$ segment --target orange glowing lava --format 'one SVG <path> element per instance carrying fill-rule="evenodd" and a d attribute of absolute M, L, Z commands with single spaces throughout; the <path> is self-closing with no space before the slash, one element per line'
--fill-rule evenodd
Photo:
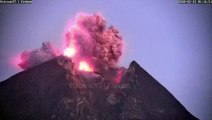
<path fill-rule="evenodd" d="M 68 47 L 68 48 L 65 49 L 63 55 L 69 57 L 75 56 L 74 55 L 76 52 L 77 51 L 73 48 Z"/>
<path fill-rule="evenodd" d="M 89 66 L 87 62 L 83 61 L 82 60 L 79 64 L 79 70 L 80 70 L 88 72 L 93 72 L 93 69 Z"/>

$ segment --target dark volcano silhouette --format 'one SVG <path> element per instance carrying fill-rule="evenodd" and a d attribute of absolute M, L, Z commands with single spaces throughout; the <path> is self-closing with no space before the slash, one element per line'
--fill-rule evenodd
<path fill-rule="evenodd" d="M 51 60 L 19 73 L 0 83 L 0 119 L 3 120 L 67 120 L 196 120 L 197 118 L 190 114 L 171 93 L 167 90 L 158 82 L 134 61 L 132 61 L 128 69 L 123 69 L 125 70 L 120 83 L 115 83 L 111 76 L 117 73 L 117 70 L 108 70 L 108 72 L 101 73 L 97 72 L 93 73 L 88 73 L 78 72 L 73 69 L 74 64 L 67 57 L 60 56 Z"/>

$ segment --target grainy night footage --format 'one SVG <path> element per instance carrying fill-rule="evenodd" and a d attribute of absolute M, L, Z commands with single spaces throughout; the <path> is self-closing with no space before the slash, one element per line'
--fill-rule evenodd
<path fill-rule="evenodd" d="M 183 1 L 170 1 L 166 0 L 150 1 L 141 1 L 137 0 L 131 1 L 98 1 L 94 0 L 80 1 L 65 0 L 55 1 L 50 0 L 48 1 L 35 0 L 26 2 L 26 0 L 13 0 L 0 4 L 0 68 L 0 119 L 5 120 L 199 120 L 210 120 L 212 109 L 211 107 L 212 79 L 211 73 L 212 69 L 212 40 L 211 42 L 212 22 L 211 6 L 205 3 L 196 4 Z"/>

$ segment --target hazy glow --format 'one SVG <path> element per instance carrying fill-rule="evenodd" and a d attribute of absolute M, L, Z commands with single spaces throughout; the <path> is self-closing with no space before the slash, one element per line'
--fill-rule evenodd
<path fill-rule="evenodd" d="M 68 47 L 68 48 L 65 49 L 63 55 L 69 57 L 73 57 L 76 52 L 77 51 L 73 48 Z"/>
<path fill-rule="evenodd" d="M 91 68 L 87 62 L 83 61 L 82 60 L 79 64 L 79 70 L 85 71 L 88 72 L 93 72 L 93 69 Z"/>

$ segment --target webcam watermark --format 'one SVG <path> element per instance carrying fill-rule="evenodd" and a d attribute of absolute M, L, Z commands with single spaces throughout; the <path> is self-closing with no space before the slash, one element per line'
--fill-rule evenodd
<path fill-rule="evenodd" d="M 117 89 L 115 88 L 125 89 L 129 88 L 129 84 L 119 84 L 105 83 L 100 83 L 86 84 L 75 84 L 71 83 L 70 85 L 69 83 L 69 87 L 74 88 L 87 89 L 85 88 L 94 89 L 92 88 L 96 89 L 94 88 L 110 89 Z"/>
<path fill-rule="evenodd" d="M 32 0 L 0 0 L 0 4 L 31 4 L 32 2 Z"/>

